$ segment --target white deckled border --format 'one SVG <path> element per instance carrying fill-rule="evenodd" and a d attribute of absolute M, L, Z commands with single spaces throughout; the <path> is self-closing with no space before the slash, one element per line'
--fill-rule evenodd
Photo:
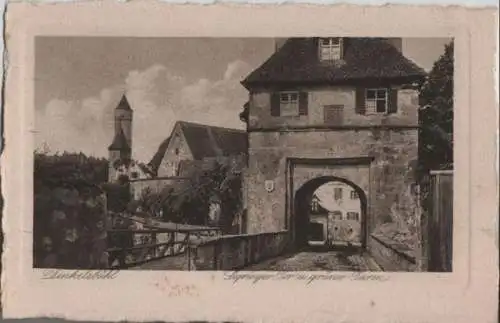
<path fill-rule="evenodd" d="M 2 301 L 6 318 L 55 316 L 78 320 L 179 321 L 195 320 L 265 322 L 396 322 L 493 322 L 496 314 L 497 255 L 494 221 L 498 210 L 494 163 L 496 150 L 496 120 L 492 69 L 494 62 L 494 14 L 492 10 L 469 10 L 457 7 L 449 8 L 404 6 L 368 7 L 346 5 L 328 6 L 296 5 L 269 6 L 229 5 L 168 5 L 155 2 L 136 1 L 124 4 L 113 2 L 91 2 L 50 5 L 10 4 L 7 14 L 7 49 L 9 53 L 9 67 L 6 91 L 5 122 L 6 149 L 2 165 L 3 190 L 5 199 L 4 224 L 6 246 L 4 262 Z M 34 35 L 89 36 L 270 37 L 325 35 L 333 33 L 348 36 L 455 37 L 456 72 L 455 83 L 455 157 L 454 272 L 450 274 L 408 273 L 383 273 L 384 281 L 349 279 L 324 281 L 307 284 L 300 280 L 266 280 L 257 282 L 224 280 L 224 273 L 202 272 L 121 272 L 114 280 L 41 280 L 42 272 L 32 269 L 32 195 L 34 110 L 33 105 Z"/>

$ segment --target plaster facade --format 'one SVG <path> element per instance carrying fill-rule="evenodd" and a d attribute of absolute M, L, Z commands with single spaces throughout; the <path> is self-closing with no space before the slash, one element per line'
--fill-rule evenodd
<path fill-rule="evenodd" d="M 391 220 L 391 214 L 396 208 L 402 212 L 409 211 L 412 206 L 406 205 L 400 195 L 414 182 L 418 155 L 418 93 L 413 89 L 399 89 L 397 93 L 398 113 L 374 115 L 367 114 L 363 115 L 355 114 L 354 89 L 333 87 L 309 91 L 308 114 L 295 117 L 270 116 L 270 96 L 268 92 L 259 91 L 251 94 L 249 114 L 249 158 L 247 184 L 248 226 L 248 233 L 269 232 L 292 229 L 294 215 L 292 206 L 296 191 L 310 179 L 325 176 L 333 176 L 348 180 L 361 188 L 367 198 L 367 231 L 364 236 L 369 239 L 369 233 L 375 231 L 377 226 Z M 344 104 L 344 124 L 331 127 L 322 120 L 321 107 L 326 104 Z M 331 165 L 331 160 L 353 159 L 357 158 L 369 159 L 370 163 L 344 165 L 336 163 Z M 294 158 L 316 161 L 314 165 L 298 163 L 291 168 L 289 160 Z M 274 182 L 274 191 L 267 192 L 264 185 L 265 180 Z"/>

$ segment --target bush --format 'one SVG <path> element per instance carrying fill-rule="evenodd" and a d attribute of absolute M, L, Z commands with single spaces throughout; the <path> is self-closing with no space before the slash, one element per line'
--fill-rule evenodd
<path fill-rule="evenodd" d="M 156 214 L 161 209 L 163 212 L 163 220 L 169 222 L 185 223 L 196 225 L 205 225 L 218 226 L 224 231 L 229 232 L 232 228 L 232 224 L 236 215 L 242 212 L 242 180 L 241 171 L 236 167 L 216 162 L 214 162 L 209 169 L 199 170 L 193 173 L 189 181 L 178 182 L 171 186 L 166 187 L 159 193 L 154 193 L 149 189 L 145 189 L 141 194 L 141 198 L 135 203 L 148 213 Z M 210 218 L 210 207 L 218 204 L 220 208 L 219 212 L 212 212 L 217 213 L 214 218 Z"/>
<path fill-rule="evenodd" d="M 80 154 L 71 154 L 67 153 L 52 155 L 35 152 L 34 183 L 34 220 L 33 237 L 34 267 L 43 268 L 101 268 L 105 266 L 106 234 L 105 204 L 106 200 L 100 185 L 107 180 L 107 160 L 90 157 Z"/>

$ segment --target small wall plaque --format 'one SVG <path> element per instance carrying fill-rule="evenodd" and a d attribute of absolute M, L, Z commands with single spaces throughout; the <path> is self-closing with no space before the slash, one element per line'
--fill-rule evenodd
<path fill-rule="evenodd" d="M 264 184 L 265 188 L 267 192 L 272 192 L 274 189 L 274 181 L 272 180 L 266 180 Z"/>

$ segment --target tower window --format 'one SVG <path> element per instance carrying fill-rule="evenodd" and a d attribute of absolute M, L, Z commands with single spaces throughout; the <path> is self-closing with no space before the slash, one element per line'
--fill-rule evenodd
<path fill-rule="evenodd" d="M 388 93 L 387 89 L 366 89 L 366 107 L 367 113 L 388 113 Z"/>
<path fill-rule="evenodd" d="M 299 114 L 299 93 L 297 92 L 281 92 L 280 95 L 280 115 L 283 116 L 298 116 Z"/>
<path fill-rule="evenodd" d="M 319 53 L 321 61 L 331 61 L 338 60 L 342 59 L 342 39 L 339 37 L 333 37 L 329 38 L 320 38 L 319 43 Z"/>
<path fill-rule="evenodd" d="M 180 151 L 179 148 L 176 148 L 175 151 L 175 155 L 179 155 Z"/>

